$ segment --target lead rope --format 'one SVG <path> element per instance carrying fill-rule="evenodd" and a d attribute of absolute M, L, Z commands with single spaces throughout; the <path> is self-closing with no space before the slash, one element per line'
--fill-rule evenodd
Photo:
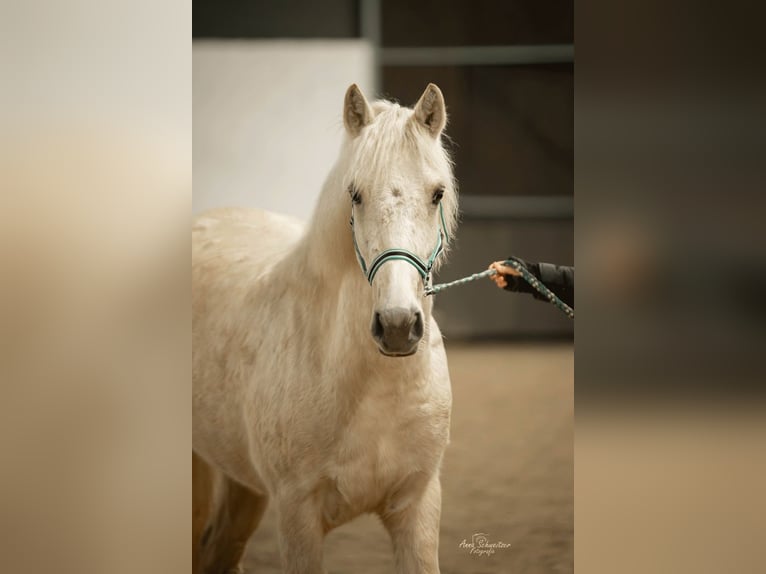
<path fill-rule="evenodd" d="M 572 308 L 565 303 L 553 293 L 533 275 L 527 270 L 525 266 L 514 260 L 505 260 L 503 264 L 511 267 L 520 273 L 523 279 L 547 299 L 552 304 L 571 319 L 574 319 L 574 312 Z M 476 273 L 466 277 L 449 282 L 427 287 L 425 294 L 429 296 L 458 285 L 463 285 L 476 280 L 496 275 L 497 271 L 493 269 L 489 269 L 482 272 Z"/>

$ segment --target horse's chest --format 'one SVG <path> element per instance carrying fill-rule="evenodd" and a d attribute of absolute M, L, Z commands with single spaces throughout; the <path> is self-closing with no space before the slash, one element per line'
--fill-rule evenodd
<path fill-rule="evenodd" d="M 373 510 L 391 502 L 391 498 L 407 488 L 414 475 L 430 475 L 436 470 L 446 444 L 448 419 L 444 417 L 428 403 L 388 403 L 371 400 L 360 406 L 351 421 L 342 431 L 329 464 L 328 473 L 330 485 L 325 498 L 325 511 L 328 516 Z"/>

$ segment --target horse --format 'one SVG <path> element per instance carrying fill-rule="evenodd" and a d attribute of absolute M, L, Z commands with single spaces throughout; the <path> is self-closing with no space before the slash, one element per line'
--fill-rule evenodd
<path fill-rule="evenodd" d="M 239 572 L 242 555 L 268 504 L 275 504 L 281 564 L 285 574 L 322 573 L 322 545 L 325 534 L 363 513 L 377 513 L 391 537 L 397 573 L 437 574 L 441 503 L 440 468 L 449 437 L 451 389 L 445 350 L 426 289 L 446 250 L 457 219 L 457 188 L 451 160 L 442 142 L 447 116 L 442 91 L 430 83 L 412 109 L 383 99 L 369 103 L 355 83 L 346 90 L 343 109 L 344 136 L 340 153 L 323 186 L 309 224 L 261 210 L 225 208 L 202 213 L 194 219 L 192 235 L 193 309 L 193 570 L 202 574 Z"/>

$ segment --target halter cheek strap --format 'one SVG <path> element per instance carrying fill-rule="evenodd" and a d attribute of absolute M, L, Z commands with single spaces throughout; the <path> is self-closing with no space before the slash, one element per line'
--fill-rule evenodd
<path fill-rule="evenodd" d="M 375 276 L 384 263 L 395 260 L 405 261 L 414 267 L 421 277 L 426 288 L 430 287 L 431 279 L 431 270 L 440 253 L 444 250 L 445 242 L 449 242 L 442 205 L 440 202 L 439 209 L 441 228 L 438 233 L 436 244 L 428 260 L 424 261 L 414 253 L 402 248 L 394 248 L 386 250 L 376 256 L 368 267 L 359 249 L 356 239 L 354 225 L 353 206 L 350 222 L 354 247 L 358 262 L 369 283 L 372 284 Z"/>

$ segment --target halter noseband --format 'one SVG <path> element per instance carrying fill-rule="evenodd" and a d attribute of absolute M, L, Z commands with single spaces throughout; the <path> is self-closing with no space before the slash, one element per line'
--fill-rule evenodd
<path fill-rule="evenodd" d="M 354 247 L 358 262 L 369 283 L 372 285 L 375 276 L 384 263 L 394 260 L 399 260 L 407 262 L 417 270 L 423 281 L 426 291 L 430 289 L 431 279 L 431 270 L 437 258 L 444 248 L 445 244 L 449 240 L 443 212 L 442 204 L 439 202 L 439 208 L 441 227 L 438 233 L 436 245 L 427 261 L 423 260 L 415 254 L 403 248 L 394 248 L 386 250 L 376 256 L 368 268 L 356 241 L 354 222 L 353 205 L 350 222 Z"/>

